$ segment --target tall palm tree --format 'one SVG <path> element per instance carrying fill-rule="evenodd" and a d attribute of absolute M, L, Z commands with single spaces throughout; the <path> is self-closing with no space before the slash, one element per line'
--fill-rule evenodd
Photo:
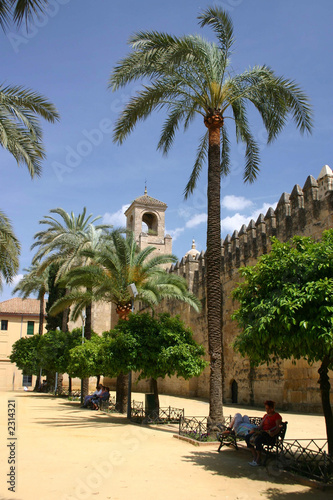
<path fill-rule="evenodd" d="M 27 26 L 29 21 L 32 19 L 34 15 L 44 12 L 45 8 L 48 4 L 48 0 L 0 0 L 0 25 L 5 32 L 8 23 L 12 20 L 19 26 L 24 18 Z"/>
<path fill-rule="evenodd" d="M 176 257 L 172 255 L 162 255 L 152 256 L 154 248 L 149 246 L 140 251 L 137 245 L 133 233 L 128 233 L 125 238 L 119 230 L 114 230 L 109 237 L 110 242 L 96 248 L 84 249 L 81 254 L 90 259 L 89 265 L 73 268 L 62 279 L 71 290 L 68 295 L 59 299 L 50 310 L 50 314 L 57 313 L 67 307 L 73 305 L 73 319 L 77 319 L 81 311 L 94 301 L 102 300 L 115 304 L 119 318 L 126 319 L 131 311 L 131 297 L 127 286 L 134 283 L 138 291 L 137 300 L 141 300 L 148 305 L 153 306 L 157 304 L 164 298 L 181 300 L 189 304 L 198 312 L 201 307 L 201 303 L 194 295 L 189 292 L 186 280 L 182 277 L 167 273 L 160 265 L 177 261 Z M 126 408 L 127 382 L 127 377 L 124 373 L 117 376 L 117 404 L 121 412 Z"/>
<path fill-rule="evenodd" d="M 93 223 L 97 221 L 100 217 L 96 217 L 92 220 L 92 214 L 87 216 L 85 206 L 82 213 L 77 216 L 71 211 L 71 215 L 61 208 L 53 209 L 49 211 L 60 216 L 60 220 L 50 216 L 46 216 L 39 223 L 48 225 L 48 228 L 37 233 L 34 237 L 36 241 L 31 248 L 39 247 L 34 257 L 33 262 L 38 262 L 41 270 L 45 269 L 54 264 L 58 266 L 56 281 L 71 269 L 88 264 L 87 259 L 81 255 L 81 251 L 88 248 L 94 250 L 100 245 L 104 237 L 112 226 L 106 225 L 99 225 L 95 227 Z M 92 305 L 91 301 L 86 303 L 85 314 L 85 339 L 91 339 L 91 315 Z M 67 331 L 69 307 L 66 307 L 63 312 L 62 330 Z M 89 382 L 86 378 L 82 383 L 81 397 L 88 394 L 89 388 Z M 65 296 L 71 291 L 67 287 Z"/>
<path fill-rule="evenodd" d="M 41 174 L 41 162 L 45 157 L 45 153 L 42 141 L 42 132 L 37 115 L 52 123 L 59 119 L 59 115 L 53 104 L 49 102 L 46 98 L 36 92 L 21 86 L 13 86 L 0 84 L 0 143 L 3 148 L 9 151 L 14 157 L 19 165 L 22 164 L 28 167 L 29 172 L 32 178 Z"/>
<path fill-rule="evenodd" d="M 50 213 L 58 215 L 60 220 L 52 216 L 45 216 L 40 222 L 40 224 L 47 225 L 46 229 L 35 234 L 34 239 L 36 239 L 31 248 L 39 247 L 33 259 L 33 263 L 39 263 L 40 270 L 47 269 L 52 263 L 59 266 L 57 278 L 61 277 L 74 267 L 82 265 L 83 263 L 80 251 L 84 248 L 96 245 L 96 240 L 101 237 L 101 231 L 106 232 L 112 226 L 106 225 L 99 225 L 94 228 L 93 223 L 100 219 L 100 215 L 92 219 L 92 214 L 86 216 L 86 207 L 84 207 L 82 213 L 77 216 L 71 211 L 71 215 L 61 208 L 50 209 Z M 91 332 L 91 317 L 88 310 L 85 333 L 88 339 Z M 67 331 L 67 323 L 68 311 L 64 313 L 63 331 Z M 96 231 L 98 231 L 98 238 L 96 232 Z"/>
<path fill-rule="evenodd" d="M 26 273 L 13 290 L 12 295 L 17 293 L 24 299 L 28 298 L 32 294 L 37 294 L 37 298 L 40 303 L 39 326 L 39 335 L 43 335 L 44 313 L 45 294 L 48 293 L 48 283 L 49 273 L 47 268 L 42 272 L 40 272 L 39 267 L 36 263 L 27 269 L 24 269 L 25 273 Z"/>
<path fill-rule="evenodd" d="M 2 289 L 2 284 L 4 280 L 7 284 L 11 283 L 18 270 L 19 266 L 20 244 L 15 235 L 9 219 L 1 210 L 0 213 L 0 292 Z"/>
<path fill-rule="evenodd" d="M 253 182 L 259 171 L 259 148 L 251 132 L 247 114 L 247 105 L 252 103 L 258 111 L 268 134 L 268 144 L 274 140 L 286 124 L 290 115 L 301 132 L 312 130 L 311 110 L 306 96 L 294 82 L 278 76 L 268 66 L 257 66 L 238 75 L 229 70 L 231 51 L 234 41 L 232 22 L 228 14 L 218 7 L 207 7 L 198 18 L 201 27 L 210 26 L 216 35 L 217 43 L 209 42 L 197 35 L 178 37 L 156 31 L 135 33 L 130 40 L 132 51 L 114 68 L 108 84 L 114 91 L 140 79 L 144 80 L 143 88 L 126 105 L 115 125 L 114 140 L 121 144 L 131 132 L 137 123 L 145 119 L 155 110 L 166 109 L 167 117 L 163 125 L 158 147 L 165 155 L 170 150 L 179 126 L 183 123 L 185 131 L 196 116 L 202 117 L 206 132 L 200 141 L 194 166 L 185 190 L 186 199 L 195 188 L 205 161 L 208 155 L 208 182 L 207 195 L 208 207 L 206 263 L 207 279 L 208 332 L 210 360 L 210 404 L 209 417 L 212 422 L 223 420 L 222 391 L 222 295 L 220 277 L 221 253 L 221 222 L 220 205 L 221 177 L 229 173 L 229 124 L 235 126 L 236 140 L 245 143 L 245 157 L 244 182 Z"/>

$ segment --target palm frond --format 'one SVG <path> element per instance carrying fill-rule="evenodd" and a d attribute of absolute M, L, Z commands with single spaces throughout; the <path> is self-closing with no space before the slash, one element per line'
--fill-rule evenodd
<path fill-rule="evenodd" d="M 193 192 L 196 186 L 201 171 L 203 167 L 203 163 L 207 156 L 208 142 L 208 133 L 207 131 L 200 141 L 195 162 L 191 175 L 187 184 L 184 191 L 184 198 L 187 199 Z"/>
<path fill-rule="evenodd" d="M 223 11 L 220 7 L 214 6 L 215 7 L 210 7 L 203 11 L 198 17 L 200 21 L 200 27 L 208 26 L 212 27 L 220 43 L 220 47 L 226 60 L 229 56 L 230 50 L 234 42 L 233 31 L 233 24 L 231 19 L 227 12 Z"/>

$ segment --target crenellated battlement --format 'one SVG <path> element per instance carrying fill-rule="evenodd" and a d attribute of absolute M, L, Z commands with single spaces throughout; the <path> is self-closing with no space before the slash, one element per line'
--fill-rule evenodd
<path fill-rule="evenodd" d="M 281 195 L 275 210 L 271 206 L 265 214 L 260 214 L 256 221 L 252 219 L 246 227 L 244 223 L 239 230 L 235 230 L 232 235 L 228 234 L 221 242 L 221 253 L 222 257 L 221 272 L 231 275 L 240 267 L 255 263 L 255 261 L 259 256 L 268 252 L 270 247 L 270 238 L 274 236 L 281 240 L 286 241 L 295 235 L 312 236 L 319 239 L 323 230 L 333 227 L 333 171 L 326 165 L 322 169 L 317 180 L 312 176 L 308 176 L 303 187 L 296 184 L 290 194 L 285 192 Z M 190 289 L 198 293 L 200 286 L 205 286 L 205 252 L 194 256 L 188 255 L 172 266 L 169 271 L 187 278 Z M 205 292 L 201 291 L 200 295 Z"/>

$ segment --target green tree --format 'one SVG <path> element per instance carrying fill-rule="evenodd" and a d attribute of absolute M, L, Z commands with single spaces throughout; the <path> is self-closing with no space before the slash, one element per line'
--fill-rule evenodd
<path fill-rule="evenodd" d="M 41 339 L 38 345 L 37 353 L 40 365 L 45 369 L 51 372 L 68 373 L 68 367 L 70 359 L 70 351 L 78 345 L 82 344 L 82 332 L 81 328 L 77 328 L 70 332 L 65 332 L 58 330 L 47 332 Z"/>
<path fill-rule="evenodd" d="M 0 0 L 0 25 L 4 31 L 5 31 L 10 21 L 14 21 L 19 27 L 24 19 L 28 29 L 28 22 L 32 20 L 34 16 L 45 11 L 45 9 L 48 3 L 48 0 Z"/>
<path fill-rule="evenodd" d="M 241 305 L 233 316 L 242 330 L 234 342 L 234 348 L 243 356 L 248 356 L 253 365 L 273 362 L 278 359 L 306 359 L 309 363 L 320 362 L 320 367 L 318 371 L 322 404 L 326 425 L 329 453 L 333 455 L 333 416 L 330 401 L 330 387 L 328 370 L 333 369 L 333 229 L 323 233 L 322 241 L 316 241 L 307 237 L 295 237 L 287 243 L 282 243 L 274 238 L 271 252 L 261 257 L 255 266 L 240 269 L 244 282 L 237 287 L 233 294 Z"/>
<path fill-rule="evenodd" d="M 311 110 L 305 95 L 294 82 L 278 76 L 267 66 L 258 66 L 236 75 L 229 67 L 234 38 L 232 22 L 228 14 L 218 7 L 208 7 L 199 17 L 201 27 L 210 26 L 217 37 L 217 43 L 209 42 L 197 35 L 177 37 L 164 33 L 154 32 L 139 32 L 130 38 L 131 53 L 118 63 L 111 74 L 109 85 L 114 91 L 142 78 L 144 87 L 126 105 L 115 126 L 114 140 L 121 144 L 132 131 L 137 123 L 145 119 L 155 110 L 166 110 L 167 116 L 163 124 L 158 149 L 166 154 L 172 145 L 177 131 L 181 124 L 187 129 L 196 116 L 201 116 L 207 131 L 200 141 L 194 166 L 185 190 L 185 197 L 189 196 L 195 188 L 205 161 L 208 155 L 208 179 L 207 196 L 208 206 L 206 263 L 207 277 L 208 337 L 210 360 L 210 407 L 209 416 L 211 421 L 221 421 L 223 417 L 222 396 L 222 321 L 221 317 L 222 295 L 220 279 L 221 257 L 221 220 L 220 205 L 221 177 L 229 174 L 230 158 L 229 127 L 226 120 L 235 127 L 236 140 L 245 144 L 245 158 L 244 181 L 253 183 L 259 171 L 259 148 L 251 131 L 246 108 L 252 104 L 259 112 L 268 135 L 268 143 L 272 142 L 282 130 L 290 115 L 301 132 L 311 131 Z"/>
<path fill-rule="evenodd" d="M 207 364 L 203 359 L 204 347 L 195 342 L 191 329 L 185 326 L 178 316 L 172 317 L 167 313 L 160 314 L 157 319 L 146 314 L 131 314 L 127 321 L 121 320 L 111 332 L 102 334 L 107 341 L 103 349 L 107 365 L 104 369 L 105 373 L 112 375 L 115 370 L 139 372 L 139 380 L 151 378 L 155 399 L 155 408 L 159 408 L 159 403 L 157 379 L 174 376 L 181 377 L 187 380 L 195 376 L 199 376 Z"/>
<path fill-rule="evenodd" d="M 9 219 L 1 210 L 0 212 L 0 291 L 2 291 L 3 281 L 8 284 L 11 283 L 18 270 L 19 266 L 20 244 L 15 235 Z"/>
<path fill-rule="evenodd" d="M 85 340 L 84 343 L 76 346 L 71 349 L 69 357 L 69 361 L 67 369 L 70 376 L 73 377 L 77 377 L 84 379 L 93 376 L 99 377 L 100 375 L 104 374 L 103 370 L 104 362 L 104 345 L 103 338 L 97 335 L 93 335 L 90 340 Z"/>
<path fill-rule="evenodd" d="M 24 375 L 40 375 L 40 367 L 41 367 L 38 356 L 38 345 L 41 338 L 43 338 L 38 335 L 34 335 L 30 337 L 23 337 L 17 340 L 13 345 L 11 354 L 9 358 L 12 363 L 15 363 L 18 369 L 22 370 Z"/>

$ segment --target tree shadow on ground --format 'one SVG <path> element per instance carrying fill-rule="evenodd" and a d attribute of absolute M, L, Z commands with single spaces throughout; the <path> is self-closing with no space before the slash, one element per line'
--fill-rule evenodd
<path fill-rule="evenodd" d="M 273 485 L 264 491 L 258 491 L 258 497 L 265 498 L 271 500 L 287 500 L 297 498 L 311 499 L 318 498 L 318 500 L 332 498 L 332 488 L 329 486 L 326 491 L 311 488 L 303 482 L 302 478 L 296 479 L 277 467 L 274 459 L 270 459 L 266 466 L 255 467 L 251 467 L 248 462 L 252 459 L 250 454 L 245 450 L 240 453 L 235 450 L 229 449 L 219 453 L 216 451 L 194 451 L 187 455 L 184 455 L 183 460 L 191 463 L 195 466 L 201 467 L 213 474 L 228 478 L 240 479 L 245 478 L 256 481 L 268 482 Z M 304 484 L 304 491 L 287 493 L 281 490 L 278 485 L 292 484 Z M 247 499 L 246 494 L 237 498 Z"/>

